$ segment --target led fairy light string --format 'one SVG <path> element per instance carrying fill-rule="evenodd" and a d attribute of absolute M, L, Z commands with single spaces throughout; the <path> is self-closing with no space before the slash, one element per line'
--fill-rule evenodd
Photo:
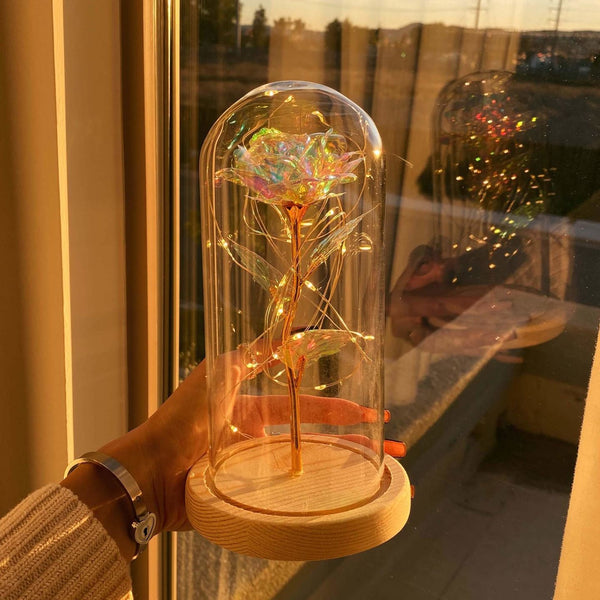
<path fill-rule="evenodd" d="M 285 241 L 289 243 L 289 270 L 283 274 L 265 259 L 232 239 L 221 238 L 220 244 L 234 262 L 252 276 L 253 280 L 269 293 L 270 301 L 266 311 L 263 345 L 269 349 L 268 355 L 259 362 L 258 357 L 251 356 L 249 366 L 260 368 L 275 359 L 283 363 L 290 402 L 292 474 L 302 473 L 299 390 L 306 366 L 317 359 L 334 354 L 350 341 L 364 354 L 361 344 L 369 337 L 350 330 L 330 302 L 344 255 L 351 248 L 357 251 L 371 251 L 371 242 L 367 235 L 356 231 L 365 214 L 349 219 L 341 204 L 339 186 L 357 181 L 356 169 L 365 162 L 362 151 L 348 151 L 345 138 L 331 130 L 309 134 L 290 134 L 271 127 L 263 127 L 252 136 L 246 146 L 240 145 L 233 152 L 232 166 L 216 172 L 217 183 L 228 181 L 247 188 L 253 232 L 266 238 L 269 245 L 279 257 L 283 258 L 277 244 L 278 238 L 269 231 L 256 206 L 257 202 L 264 203 L 276 211 L 283 225 Z M 301 297 L 307 293 L 316 294 L 317 300 L 309 300 L 316 308 L 317 317 L 314 323 L 303 325 L 301 331 L 295 331 L 295 320 Z M 309 278 L 329 258 L 337 258 L 337 265 L 320 291 Z M 281 327 L 279 343 L 275 348 L 274 335 Z M 326 318 L 330 328 L 322 328 Z"/>

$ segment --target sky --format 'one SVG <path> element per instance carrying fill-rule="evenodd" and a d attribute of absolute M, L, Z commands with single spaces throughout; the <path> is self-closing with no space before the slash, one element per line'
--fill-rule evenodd
<path fill-rule="evenodd" d="M 397 28 L 415 22 L 429 23 L 433 22 L 474 27 L 479 12 L 479 28 L 499 28 L 515 30 L 555 29 L 558 17 L 560 30 L 568 31 L 579 30 L 600 30 L 600 0 L 242 0 L 242 23 L 250 23 L 257 8 L 261 5 L 265 8 L 269 25 L 282 16 L 305 21 L 309 29 L 322 30 L 330 21 L 349 19 L 353 24 L 371 27 Z"/>

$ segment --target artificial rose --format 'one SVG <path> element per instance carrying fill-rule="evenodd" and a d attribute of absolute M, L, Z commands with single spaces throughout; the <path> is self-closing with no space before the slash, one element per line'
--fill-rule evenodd
<path fill-rule="evenodd" d="M 331 129 L 324 133 L 302 134 L 289 134 L 273 128 L 263 128 L 252 136 L 247 147 L 240 146 L 234 150 L 233 167 L 220 170 L 216 175 L 218 180 L 226 180 L 245 186 L 255 194 L 257 200 L 289 208 L 293 206 L 306 207 L 330 197 L 335 187 L 339 185 L 354 182 L 358 177 L 353 171 L 363 159 L 359 152 L 347 152 L 345 138 Z"/>

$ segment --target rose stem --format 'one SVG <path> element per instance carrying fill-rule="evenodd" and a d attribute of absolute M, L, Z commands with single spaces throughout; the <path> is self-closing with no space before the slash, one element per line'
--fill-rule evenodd
<path fill-rule="evenodd" d="M 306 211 L 306 207 L 291 206 L 288 210 L 290 222 L 292 272 L 291 294 L 289 306 L 284 319 L 282 334 L 282 347 L 287 348 L 291 336 L 292 328 L 301 292 L 302 283 L 300 257 L 300 221 Z M 301 440 L 300 423 L 299 388 L 303 370 L 302 360 L 297 361 L 296 365 L 292 365 L 292 353 L 286 349 L 285 365 L 290 403 L 291 455 L 291 472 L 294 476 L 302 474 Z"/>

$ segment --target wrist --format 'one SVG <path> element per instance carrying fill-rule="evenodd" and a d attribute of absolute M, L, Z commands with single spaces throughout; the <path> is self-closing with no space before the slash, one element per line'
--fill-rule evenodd
<path fill-rule="evenodd" d="M 83 503 L 87 505 L 94 515 L 102 524 L 107 532 L 113 539 L 117 545 L 123 557 L 127 562 L 131 561 L 136 551 L 136 544 L 130 533 L 130 527 L 135 514 L 130 500 L 117 479 L 108 472 L 94 464 L 82 464 L 75 469 L 61 482 L 62 486 L 72 491 Z"/>
<path fill-rule="evenodd" d="M 99 453 L 90 453 L 89 462 L 84 461 L 78 464 L 65 476 L 62 485 L 75 493 L 91 510 L 117 544 L 125 560 L 131 561 L 152 535 L 161 532 L 163 522 L 154 491 L 155 487 L 153 479 L 154 465 L 150 462 L 153 454 L 150 449 L 146 433 L 142 426 L 113 441 L 99 449 Z"/>
<path fill-rule="evenodd" d="M 141 491 L 143 503 L 148 511 L 154 514 L 156 518 L 154 529 L 154 536 L 163 530 L 163 512 L 160 508 L 155 491 L 156 488 L 154 478 L 156 471 L 153 461 L 153 454 L 149 449 L 143 425 L 110 442 L 99 449 L 100 452 L 118 461 L 130 474 Z"/>

